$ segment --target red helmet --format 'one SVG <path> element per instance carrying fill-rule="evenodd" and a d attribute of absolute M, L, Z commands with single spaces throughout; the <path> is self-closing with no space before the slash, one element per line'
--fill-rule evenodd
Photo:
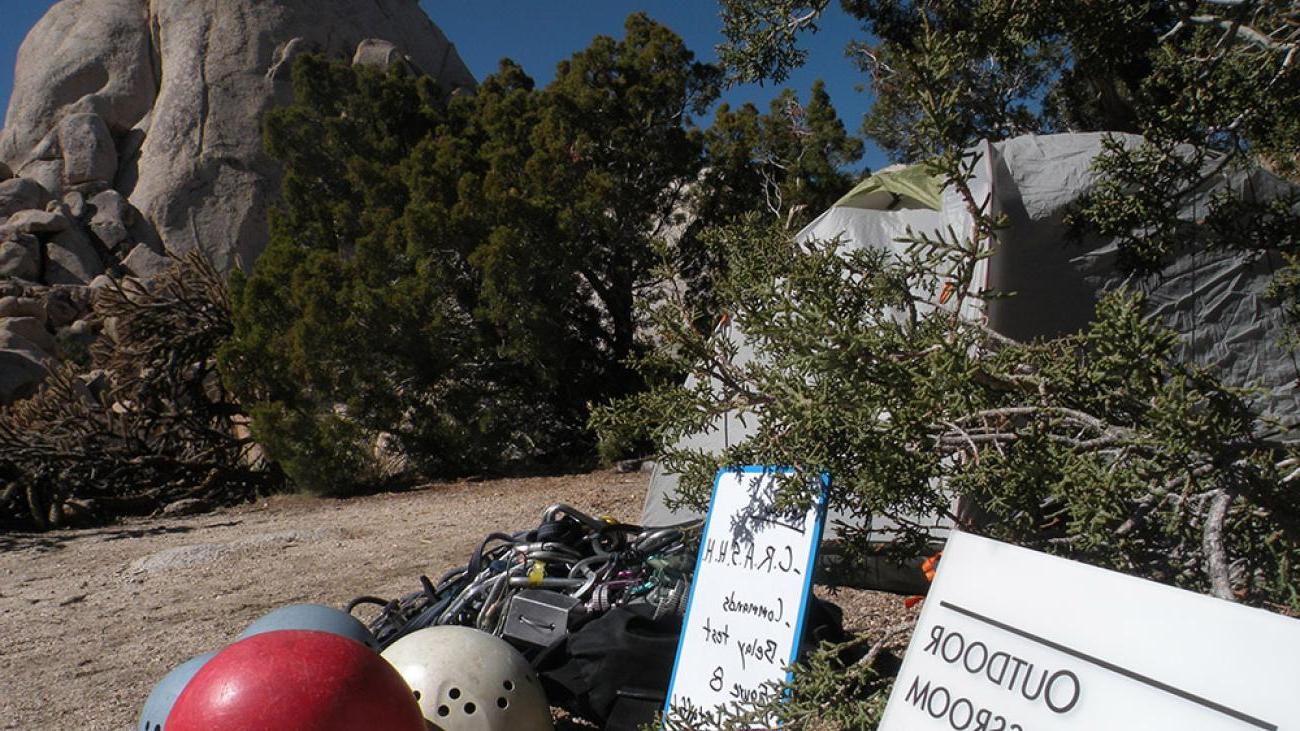
<path fill-rule="evenodd" d="M 164 727 L 169 731 L 353 731 L 360 728 L 375 731 L 425 731 L 426 727 L 418 702 L 400 674 L 379 655 L 355 640 L 324 632 L 303 630 L 281 630 L 255 635 L 234 643 L 207 662 L 179 695 Z"/>

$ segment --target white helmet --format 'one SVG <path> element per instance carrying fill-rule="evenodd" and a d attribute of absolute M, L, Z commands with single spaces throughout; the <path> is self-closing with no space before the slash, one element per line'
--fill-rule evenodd
<path fill-rule="evenodd" d="M 413 690 L 426 719 L 441 731 L 553 731 L 549 707 L 537 677 L 524 657 L 505 641 L 485 632 L 462 626 L 435 626 L 418 630 L 399 639 L 382 652 L 382 656 L 397 669 Z"/>

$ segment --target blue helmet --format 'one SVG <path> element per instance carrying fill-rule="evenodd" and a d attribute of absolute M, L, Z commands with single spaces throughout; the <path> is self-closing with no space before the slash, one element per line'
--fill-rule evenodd
<path fill-rule="evenodd" d="M 144 704 L 137 726 L 138 731 L 163 731 L 166 720 L 177 698 L 186 686 L 203 665 L 218 653 L 209 652 L 190 659 L 173 669 L 156 684 Z"/>
<path fill-rule="evenodd" d="M 239 640 L 262 633 L 281 630 L 314 630 L 342 636 L 359 642 L 378 652 L 378 645 L 370 631 L 357 619 L 348 613 L 338 609 L 322 605 L 312 604 L 295 604 L 284 606 L 272 611 L 255 621 L 238 636 Z"/>

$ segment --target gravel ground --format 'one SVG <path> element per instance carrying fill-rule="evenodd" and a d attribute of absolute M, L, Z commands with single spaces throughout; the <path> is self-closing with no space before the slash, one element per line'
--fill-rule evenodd
<path fill-rule="evenodd" d="M 605 471 L 579 475 L 430 485 L 413 491 L 342 500 L 286 496 L 199 516 L 129 520 L 109 527 L 35 534 L 0 535 L 0 729 L 81 729 L 115 731 L 133 729 L 138 711 L 154 682 L 183 659 L 225 645 L 252 620 L 278 606 L 302 601 L 341 606 L 362 593 L 391 598 L 418 589 L 418 577 L 462 565 L 486 533 L 496 530 L 516 531 L 536 525 L 544 508 L 559 501 L 593 514 L 636 520 L 648 478 L 643 474 Z M 851 631 L 872 633 L 907 616 L 899 596 L 854 590 L 818 591 L 845 609 L 845 625 Z"/>

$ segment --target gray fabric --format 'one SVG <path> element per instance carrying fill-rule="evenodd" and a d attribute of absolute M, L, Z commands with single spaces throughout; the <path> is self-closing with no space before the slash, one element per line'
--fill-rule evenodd
<path fill-rule="evenodd" d="M 1092 320 L 1100 294 L 1124 285 L 1147 294 L 1151 315 L 1179 334 L 1182 359 L 1205 367 L 1231 386 L 1258 388 L 1257 404 L 1273 417 L 1293 421 L 1300 412 L 1296 389 L 1300 375 L 1294 350 L 1285 346 L 1283 314 L 1264 297 L 1272 274 L 1281 264 L 1278 256 L 1256 256 L 1225 251 L 1190 252 L 1171 264 L 1158 279 L 1137 281 L 1116 270 L 1116 242 L 1094 238 L 1071 244 L 1066 241 L 1065 213 L 1097 179 L 1090 166 L 1106 135 L 1099 133 L 1023 137 L 979 148 L 984 157 L 972 185 L 977 196 L 991 195 L 992 210 L 1006 214 L 1010 226 L 1000 235 L 999 248 L 974 284 L 1017 293 L 1014 297 L 981 303 L 976 299 L 963 317 L 984 318 L 995 331 L 1020 340 L 1063 335 L 1083 328 Z M 909 226 L 914 230 L 934 230 L 950 225 L 962 233 L 970 224 L 957 198 L 946 190 L 940 212 L 912 203 L 890 209 L 830 208 L 798 235 L 826 239 L 842 235 L 851 246 L 873 246 L 902 251 L 896 240 Z M 1264 172 L 1256 171 L 1223 179 L 1186 203 L 1183 213 L 1189 221 L 1205 211 L 1210 197 L 1224 186 L 1267 200 L 1277 196 L 1288 184 Z M 667 503 L 677 488 L 677 478 L 655 467 L 641 518 L 644 525 L 666 525 L 699 516 L 690 512 L 669 510 Z M 739 441 L 752 429 L 731 414 L 710 431 L 690 437 L 680 445 L 713 453 Z M 891 525 L 877 518 L 871 525 L 887 541 Z M 741 362 L 752 358 L 752 349 L 739 340 Z M 936 539 L 941 538 L 949 526 L 936 520 Z M 1121 141 L 1134 146 L 1141 138 L 1126 135 Z M 827 533 L 834 536 L 835 515 Z"/>

